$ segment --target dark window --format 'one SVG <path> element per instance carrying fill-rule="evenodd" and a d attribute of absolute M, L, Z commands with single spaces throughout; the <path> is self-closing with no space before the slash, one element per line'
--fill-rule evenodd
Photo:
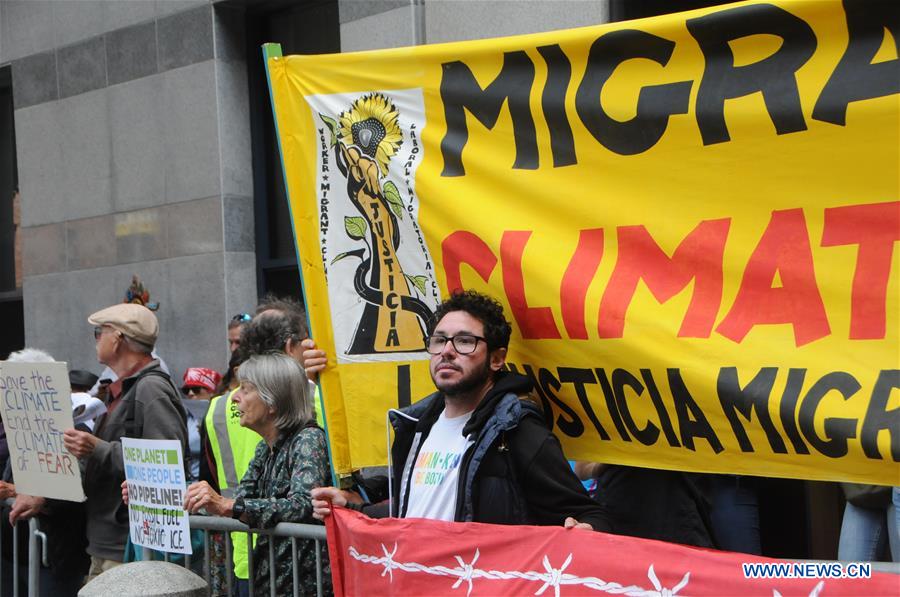
<path fill-rule="evenodd" d="M 340 36 L 338 6 L 336 1 L 297 4 L 291 3 L 268 4 L 256 9 L 248 8 L 247 21 L 248 56 L 247 60 L 249 81 L 256 231 L 257 280 L 260 297 L 269 291 L 281 295 L 301 296 L 301 286 L 291 220 L 286 194 L 269 93 L 262 56 L 261 45 L 270 42 L 281 44 L 283 54 L 319 54 L 340 52 Z"/>
<path fill-rule="evenodd" d="M 21 219 L 21 207 L 18 194 L 17 170 L 13 104 L 11 81 L 11 70 L 9 66 L 0 68 L 0 327 L 3 331 L 0 335 L 0 359 L 5 358 L 9 352 L 20 349 L 24 346 L 24 321 L 21 285 L 22 281 L 21 238 L 20 229 Z"/>
<path fill-rule="evenodd" d="M 21 286 L 21 272 L 18 272 L 18 284 L 17 277 L 16 238 L 19 210 L 17 196 L 17 174 L 13 107 L 11 83 L 10 67 L 0 68 L 0 292 L 10 292 Z"/>

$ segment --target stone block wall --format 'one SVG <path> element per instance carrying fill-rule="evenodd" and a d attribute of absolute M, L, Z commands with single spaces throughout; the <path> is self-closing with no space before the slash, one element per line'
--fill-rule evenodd
<path fill-rule="evenodd" d="M 249 121 L 242 11 L 204 1 L 48 2 L 0 2 L 0 59 L 12 67 L 23 242 L 25 329 L 27 345 L 43 348 L 75 367 L 99 371 L 87 314 L 122 300 L 133 274 L 139 275 L 159 308 L 161 332 L 157 350 L 178 373 L 190 365 L 224 369 L 227 360 L 226 325 L 232 314 L 252 309 L 257 301 Z"/>
<path fill-rule="evenodd" d="M 424 0 L 423 10 L 425 23 L 425 43 L 453 42 L 530 33 L 601 24 L 609 22 L 609 4 L 607 0 Z M 379 49 L 410 45 L 414 43 L 415 11 L 410 0 L 339 0 L 342 52 Z"/>

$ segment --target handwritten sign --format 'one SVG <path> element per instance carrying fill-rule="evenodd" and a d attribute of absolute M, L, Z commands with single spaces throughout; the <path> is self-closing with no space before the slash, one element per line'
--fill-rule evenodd
<path fill-rule="evenodd" d="M 85 500 L 77 458 L 69 453 L 63 446 L 63 432 L 73 426 L 71 397 L 66 362 L 43 363 L 3 362 L 0 366 L 0 411 L 7 435 L 14 481 L 19 493 L 73 501 Z"/>
<path fill-rule="evenodd" d="M 131 539 L 134 544 L 160 551 L 192 554 L 188 516 L 183 507 L 186 488 L 181 444 L 175 440 L 147 440 L 122 438 L 125 469 L 129 493 L 129 514 Z"/>

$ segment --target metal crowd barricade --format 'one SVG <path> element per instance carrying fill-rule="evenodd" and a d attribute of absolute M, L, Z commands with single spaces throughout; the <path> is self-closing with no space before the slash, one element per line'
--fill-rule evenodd
<path fill-rule="evenodd" d="M 36 597 L 40 595 L 39 587 L 40 565 L 49 566 L 47 546 L 47 537 L 40 529 L 37 517 L 33 517 L 28 520 L 28 569 L 27 574 L 28 580 L 27 597 Z M 19 539 L 20 525 L 18 521 L 12 528 L 12 597 L 20 597 L 20 568 Z M 5 561 L 2 550 L 2 535 L 5 531 L 5 524 L 0 524 L 0 588 L 3 588 L 3 579 L 6 573 L 4 569 Z M 15 502 L 11 497 L 1 501 L 5 515 Z M 37 542 L 41 541 L 40 550 Z"/>
<path fill-rule="evenodd" d="M 245 524 L 229 518 L 190 515 L 190 528 L 204 531 L 204 551 L 203 576 L 209 585 L 211 578 L 209 532 L 214 531 L 223 532 L 225 544 L 225 566 L 228 595 L 232 595 L 235 582 L 232 558 L 231 532 L 247 533 L 249 582 L 250 595 L 254 594 L 253 570 L 254 566 L 253 543 L 249 538 L 251 534 L 265 535 L 290 539 L 292 548 L 293 596 L 299 596 L 299 575 L 296 565 L 298 550 L 297 539 L 315 540 L 317 597 L 323 597 L 323 563 L 321 554 L 326 538 L 324 526 L 290 523 L 281 523 L 270 529 L 251 529 Z M 36 516 L 28 520 L 28 554 L 19 554 L 19 538 L 22 524 L 18 523 L 12 527 L 12 597 L 21 597 L 23 584 L 19 575 L 21 558 L 27 555 L 27 597 L 38 597 L 40 593 L 39 581 L 41 565 L 49 567 L 47 536 L 41 530 Z M 275 543 L 270 540 L 268 553 L 270 573 L 270 596 L 275 597 Z M 5 525 L 0 525 L 0 588 L 7 572 L 3 555 L 2 534 L 6 532 Z M 0 502 L 7 510 L 13 505 L 14 499 L 5 499 Z M 183 558 L 183 567 L 191 569 L 191 556 Z M 144 550 L 144 559 L 150 559 L 149 550 Z M 170 561 L 170 554 L 166 553 L 163 560 Z"/>
<path fill-rule="evenodd" d="M 297 567 L 298 539 L 315 540 L 317 597 L 323 597 L 323 563 L 321 553 L 326 540 L 326 532 L 324 526 L 292 523 L 281 523 L 270 529 L 252 529 L 245 524 L 230 518 L 196 515 L 190 515 L 189 520 L 191 530 L 199 529 L 204 531 L 204 563 L 203 567 L 204 577 L 209 585 L 211 578 L 209 532 L 214 531 L 223 532 L 225 543 L 225 558 L 227 590 L 229 595 L 233 594 L 235 578 L 232 563 L 231 532 L 247 533 L 248 576 L 249 594 L 254 595 L 254 560 L 252 534 L 274 537 L 291 538 L 291 563 L 293 578 L 293 597 L 299 596 L 299 576 Z M 269 577 L 269 592 L 271 597 L 276 597 L 275 578 L 275 548 L 274 541 L 268 541 Z M 190 568 L 190 560 L 186 557 L 184 564 L 186 568 Z"/>

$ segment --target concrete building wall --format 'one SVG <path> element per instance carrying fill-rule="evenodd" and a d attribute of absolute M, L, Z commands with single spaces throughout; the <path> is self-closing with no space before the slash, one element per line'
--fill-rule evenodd
<path fill-rule="evenodd" d="M 389 48 L 411 45 L 415 42 L 416 15 L 417 9 L 424 17 L 425 43 L 435 43 L 470 40 L 547 31 L 606 23 L 609 19 L 609 0 L 424 0 L 424 5 L 416 9 L 409 0 L 340 0 L 341 46 L 343 52 Z"/>
<path fill-rule="evenodd" d="M 167 16 L 209 3 L 209 0 L 3 0 L 0 4 L 0 64 L 58 48 L 131 25 Z"/>
<path fill-rule="evenodd" d="M 178 372 L 189 366 L 207 366 L 222 370 L 228 360 L 224 326 L 232 314 L 252 308 L 256 301 L 251 155 L 242 13 L 205 2 L 5 2 L 0 3 L 0 57 L 11 61 L 23 230 L 25 331 L 27 344 L 44 348 L 73 367 L 98 370 L 87 314 L 122 300 L 133 274 L 140 276 L 154 302 L 159 302 L 160 337 L 158 351 Z"/>

